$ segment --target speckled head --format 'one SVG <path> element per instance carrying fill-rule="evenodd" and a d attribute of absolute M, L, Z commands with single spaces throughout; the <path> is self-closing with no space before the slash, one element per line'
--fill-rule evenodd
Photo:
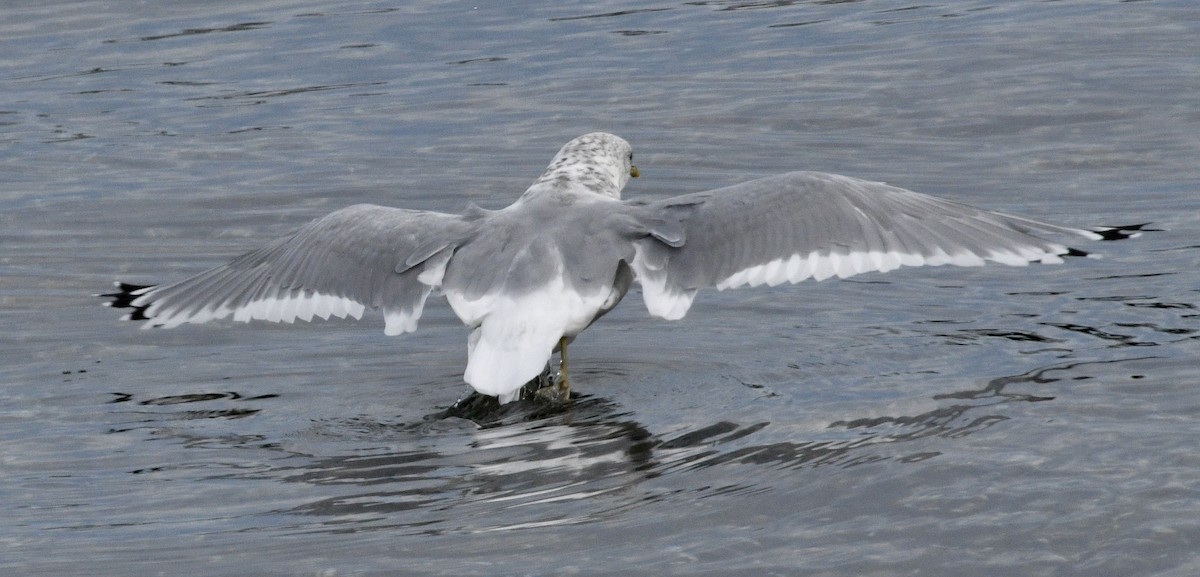
<path fill-rule="evenodd" d="M 637 169 L 632 163 L 632 148 L 628 142 L 617 136 L 602 132 L 593 132 L 575 138 L 562 147 L 543 174 L 532 185 L 526 195 L 538 191 L 568 192 L 572 191 L 593 193 L 619 200 L 623 188 L 630 178 L 638 175 Z"/>

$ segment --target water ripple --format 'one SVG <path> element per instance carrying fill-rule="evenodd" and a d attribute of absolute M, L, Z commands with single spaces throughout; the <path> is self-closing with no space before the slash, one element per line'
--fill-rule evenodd
<path fill-rule="evenodd" d="M 952 443 L 1010 420 L 1003 404 L 1051 401 L 1054 397 L 1027 392 L 1028 387 L 1043 389 L 1069 375 L 1104 364 L 1080 362 L 1053 365 L 1018 375 L 994 379 L 981 388 L 934 396 L 938 406 L 918 413 L 866 416 L 833 420 L 806 440 L 785 424 L 782 429 L 767 421 L 746 423 L 721 421 L 665 435 L 653 433 L 612 401 L 582 395 L 566 406 L 530 401 L 474 408 L 473 420 L 455 415 L 453 407 L 416 422 L 385 422 L 361 418 L 318 422 L 283 444 L 253 435 L 185 436 L 185 447 L 237 447 L 281 453 L 275 464 L 215 473 L 225 478 L 266 479 L 314 489 L 318 497 L 278 511 L 308 521 L 292 523 L 292 530 L 302 532 L 349 532 L 390 529 L 422 534 L 491 532 L 601 522 L 652 502 L 691 498 L 729 498 L 774 491 L 777 480 L 762 472 L 831 467 L 847 469 L 886 462 L 910 464 L 937 458 Z M 263 402 L 270 395 L 244 399 L 235 393 L 192 393 L 141 400 L 139 405 L 161 407 L 242 400 Z M 686 481 L 700 471 L 749 466 L 761 473 L 734 483 L 692 486 Z M 162 427 L 174 419 L 194 417 L 203 410 L 183 413 L 158 413 L 140 426 L 155 431 L 154 436 L 180 434 Z M 133 402 L 127 394 L 113 402 Z"/>

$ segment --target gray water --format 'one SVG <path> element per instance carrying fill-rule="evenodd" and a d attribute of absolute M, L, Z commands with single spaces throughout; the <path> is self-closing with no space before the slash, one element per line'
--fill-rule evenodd
<path fill-rule="evenodd" d="M 1108 1 L 496 3 L 356 1 L 142 2 L 5 2 L 0 17 L 0 575 L 1200 575 L 1200 239 L 1200 11 L 1192 1 Z M 225 323 L 141 332 L 91 296 L 115 281 L 160 282 L 202 271 L 339 207 L 364 202 L 446 211 L 507 205 L 528 185 L 564 141 L 590 130 L 611 130 L 633 143 L 641 173 L 626 197 L 665 197 L 797 169 L 838 172 L 1074 226 L 1152 222 L 1160 230 L 1130 241 L 1079 245 L 1104 256 L 1055 266 L 911 269 L 770 289 L 702 293 L 686 319 L 672 323 L 648 318 L 636 292 L 571 347 L 578 401 L 565 410 L 524 403 L 462 417 L 445 411 L 470 391 L 461 381 L 467 334 L 443 302 L 431 302 L 417 334 L 385 339 L 380 317 L 289 326 Z"/>

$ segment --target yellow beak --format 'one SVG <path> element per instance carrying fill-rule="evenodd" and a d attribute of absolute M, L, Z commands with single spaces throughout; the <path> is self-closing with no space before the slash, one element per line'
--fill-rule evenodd
<path fill-rule="evenodd" d="M 631 166 L 630 171 L 629 173 L 631 177 L 636 178 L 640 176 L 640 173 L 637 167 L 634 165 L 635 166 Z"/>

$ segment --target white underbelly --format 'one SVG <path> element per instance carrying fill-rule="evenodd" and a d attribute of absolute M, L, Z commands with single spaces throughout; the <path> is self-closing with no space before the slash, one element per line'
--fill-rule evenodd
<path fill-rule="evenodd" d="M 508 294 L 501 290 L 472 299 L 452 290 L 446 292 L 446 297 L 454 311 L 466 325 L 477 327 L 471 338 L 464 380 L 481 393 L 508 399 L 527 382 L 539 375 L 552 355 L 554 347 L 562 336 L 573 336 L 586 328 L 610 298 L 611 287 L 584 293 L 568 288 L 560 276 L 541 286 L 518 295 Z"/>

